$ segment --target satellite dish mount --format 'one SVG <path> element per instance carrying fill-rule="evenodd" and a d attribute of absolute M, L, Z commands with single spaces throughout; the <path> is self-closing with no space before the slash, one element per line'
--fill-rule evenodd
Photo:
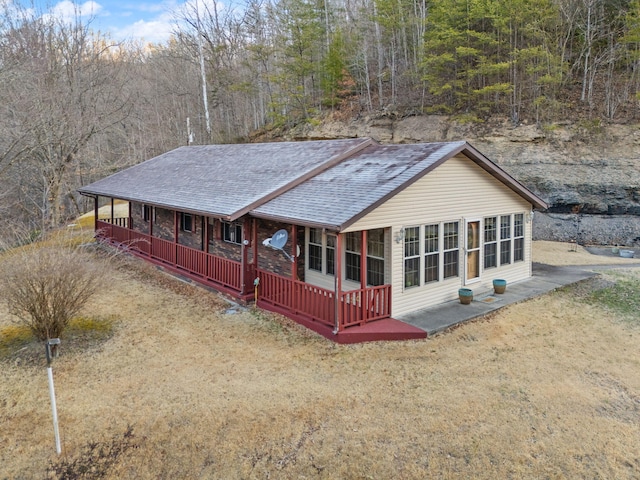
<path fill-rule="evenodd" d="M 272 237 L 268 238 L 263 241 L 263 245 L 270 248 L 281 251 L 289 260 L 294 261 L 294 257 L 290 255 L 284 250 L 284 246 L 285 246 L 288 240 L 288 234 L 285 229 L 281 229 L 276 232 Z M 300 254 L 298 249 L 297 256 Z"/>

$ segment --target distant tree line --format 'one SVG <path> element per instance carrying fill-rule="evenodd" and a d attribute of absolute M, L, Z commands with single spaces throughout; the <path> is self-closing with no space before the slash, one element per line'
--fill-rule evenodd
<path fill-rule="evenodd" d="M 186 143 L 223 143 L 247 140 L 252 132 L 318 121 L 329 111 L 349 115 L 383 109 L 421 113 L 442 113 L 473 122 L 495 115 L 511 118 L 515 125 L 524 120 L 545 123 L 571 116 L 592 121 L 622 121 L 637 118 L 640 75 L 640 0 L 249 0 L 234 9 L 207 1 L 176 12 L 175 34 L 167 44 L 150 46 L 135 42 L 117 43 L 98 31 L 79 14 L 71 21 L 22 9 L 5 1 L 0 12 L 0 183 L 0 230 L 6 238 L 16 227 L 37 232 L 62 224 L 88 208 L 75 188 L 117 170 Z"/>

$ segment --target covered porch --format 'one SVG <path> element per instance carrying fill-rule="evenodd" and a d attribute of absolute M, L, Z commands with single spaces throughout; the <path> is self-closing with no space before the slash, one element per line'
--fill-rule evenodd
<path fill-rule="evenodd" d="M 241 228 L 242 236 L 240 262 L 204 250 L 208 244 L 209 228 L 202 229 L 202 248 L 182 244 L 177 241 L 180 228 L 180 211 L 173 214 L 175 235 L 172 240 L 154 235 L 153 221 L 154 215 L 149 215 L 148 233 L 139 231 L 131 214 L 127 217 L 112 216 L 95 220 L 96 236 L 101 239 L 172 272 L 222 292 L 245 302 L 254 301 L 258 307 L 284 315 L 333 341 L 340 343 L 352 343 L 381 340 L 401 340 L 427 337 L 425 331 L 391 318 L 391 285 L 367 286 L 364 280 L 360 288 L 344 290 L 340 281 L 342 265 L 337 261 L 336 284 L 334 289 L 327 289 L 298 279 L 299 262 L 304 263 L 304 240 L 301 257 L 293 256 L 286 268 L 267 268 L 272 264 L 264 257 L 274 254 L 259 241 L 264 234 L 258 226 L 258 220 L 246 217 Z M 299 227 L 289 224 L 294 251 L 297 246 Z M 366 280 L 366 264 L 362 262 L 362 278 Z M 341 248 L 342 235 L 338 235 L 338 252 Z M 365 245 L 367 232 L 362 233 Z"/>

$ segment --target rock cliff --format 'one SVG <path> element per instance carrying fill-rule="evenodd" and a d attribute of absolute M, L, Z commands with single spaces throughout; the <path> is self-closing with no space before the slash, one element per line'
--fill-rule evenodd
<path fill-rule="evenodd" d="M 459 123 L 445 116 L 405 116 L 392 112 L 382 112 L 378 114 L 345 120 L 330 118 L 318 125 L 304 125 L 287 133 L 289 139 L 319 139 L 369 136 L 382 143 L 406 143 L 466 140 L 549 203 L 550 208 L 534 222 L 534 236 L 538 238 L 603 244 L 640 245 L 640 124 L 605 124 L 598 121 L 564 122 L 541 126 L 522 123 L 514 126 L 509 120 L 495 119 L 482 123 Z"/>

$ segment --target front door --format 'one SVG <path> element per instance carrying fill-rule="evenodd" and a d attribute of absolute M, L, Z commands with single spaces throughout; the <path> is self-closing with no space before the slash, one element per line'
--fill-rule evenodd
<path fill-rule="evenodd" d="M 466 221 L 466 242 L 465 255 L 466 259 L 465 264 L 465 283 L 471 283 L 480 279 L 480 274 L 481 243 L 480 238 L 480 221 Z"/>

